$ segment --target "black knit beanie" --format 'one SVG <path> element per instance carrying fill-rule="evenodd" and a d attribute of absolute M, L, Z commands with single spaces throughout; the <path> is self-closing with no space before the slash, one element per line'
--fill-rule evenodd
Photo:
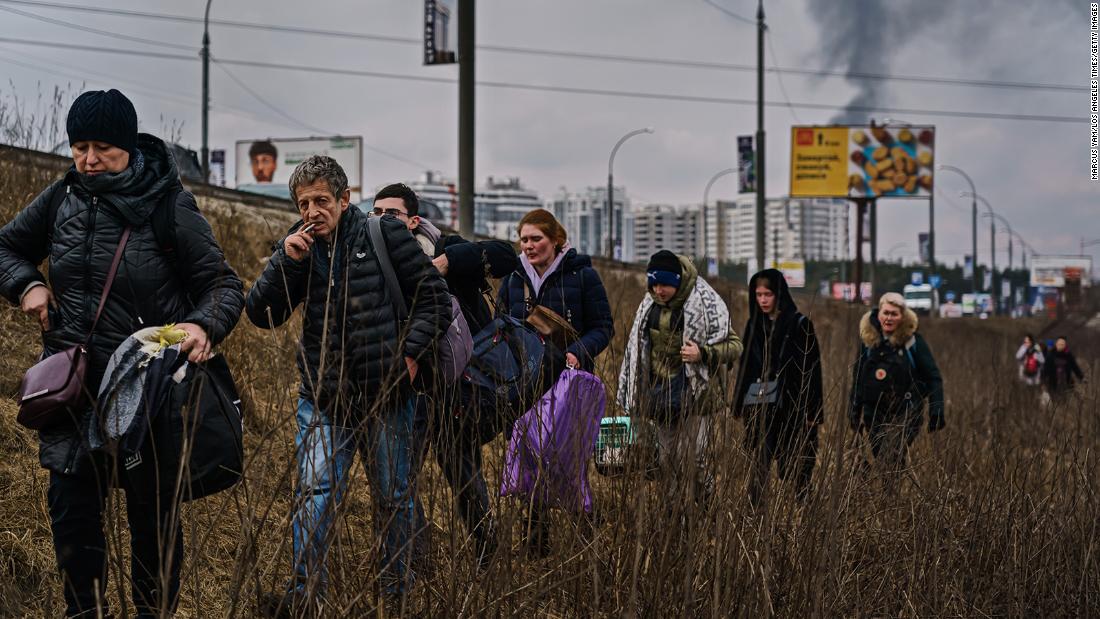
<path fill-rule="evenodd" d="M 676 254 L 667 250 L 661 250 L 652 255 L 647 265 L 647 282 L 649 289 L 659 283 L 679 287 L 682 274 L 682 266 Z"/>
<path fill-rule="evenodd" d="M 107 91 L 89 91 L 82 94 L 73 102 L 67 117 L 67 129 L 70 145 L 82 141 L 95 141 L 104 142 L 123 149 L 132 154 L 136 150 L 138 130 L 136 112 L 132 102 L 118 90 L 112 89 Z"/>

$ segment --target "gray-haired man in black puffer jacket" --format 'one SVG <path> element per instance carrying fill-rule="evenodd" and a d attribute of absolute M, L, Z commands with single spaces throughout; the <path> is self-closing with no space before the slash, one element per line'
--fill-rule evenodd
<path fill-rule="evenodd" d="M 324 563 L 333 535 L 331 524 L 343 494 L 356 450 L 361 452 L 378 503 L 375 521 L 381 527 L 384 592 L 396 598 L 406 594 L 413 581 L 410 557 L 415 518 L 414 495 L 417 455 L 423 440 L 415 424 L 411 382 L 416 380 L 422 363 L 430 362 L 432 344 L 446 329 L 451 310 L 443 280 L 404 224 L 390 216 L 381 219 L 386 248 L 374 248 L 368 230 L 368 215 L 351 207 L 347 176 L 334 159 L 315 155 L 298 166 L 290 178 L 290 190 L 303 219 L 280 244 L 247 297 L 247 314 L 261 329 L 281 326 L 300 303 L 303 307 L 302 351 L 297 355 L 301 379 L 297 412 L 299 485 L 293 525 L 294 581 L 288 589 L 269 598 L 266 605 L 273 614 L 300 613 L 310 601 L 307 596 L 323 591 L 326 579 Z M 388 251 L 410 313 L 400 325 L 375 252 Z"/>

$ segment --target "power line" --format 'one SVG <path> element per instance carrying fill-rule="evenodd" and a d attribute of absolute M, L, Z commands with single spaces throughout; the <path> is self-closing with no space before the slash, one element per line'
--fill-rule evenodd
<path fill-rule="evenodd" d="M 117 82 L 127 84 L 132 90 L 153 98 L 185 105 L 191 105 L 195 102 L 192 95 L 164 89 L 150 89 L 137 82 L 116 79 L 116 77 L 69 65 L 46 61 L 63 67 L 75 73 L 67 73 L 31 62 L 21 61 L 0 55 L 1 62 L 84 82 L 88 76 L 94 76 L 107 82 Z M 309 125 L 275 107 L 254 91 L 225 67 L 218 65 L 240 87 L 295 126 L 314 132 L 327 135 L 334 135 L 339 132 L 330 132 Z M 433 167 L 364 142 L 364 148 L 398 161 L 423 169 L 433 169 Z M 264 122 L 271 122 L 271 119 L 237 107 L 214 103 L 212 107 Z M 16 53 L 5 49 L 8 53 Z"/>
<path fill-rule="evenodd" d="M 211 58 L 212 62 L 240 87 L 264 106 L 298 126 L 320 135 L 339 135 L 340 132 L 331 131 L 313 126 L 291 115 L 273 104 L 249 86 L 228 69 L 221 61 Z M 415 161 L 394 153 L 369 144 L 364 141 L 362 147 L 387 157 L 416 167 L 422 170 L 434 169 L 433 167 L 423 163 Z"/>
<path fill-rule="evenodd" d="M 756 21 L 752 19 L 742 16 L 722 6 L 711 0 L 704 0 L 702 1 L 727 15 L 737 20 L 750 25 L 756 26 Z"/>
<path fill-rule="evenodd" d="M 191 51 L 196 51 L 193 47 L 155 40 L 102 30 L 40 15 L 5 6 L 0 6 L 0 10 L 32 19 L 48 23 L 117 39 L 145 44 Z"/>
<path fill-rule="evenodd" d="M 954 86 L 1081 93 L 1088 91 L 1088 87 L 1070 84 L 993 80 L 833 70 L 824 69 L 772 66 L 765 71 L 812 77 L 840 77 L 848 79 L 893 81 Z M 756 72 L 754 65 L 691 60 L 646 57 L 483 44 L 478 44 L 477 50 L 527 55 L 712 70 L 744 72 Z M 235 28 L 380 42 L 396 44 L 422 46 L 422 41 L 416 38 L 258 23 L 219 19 L 211 19 L 209 24 Z M 74 5 L 38 0 L 0 0 L 0 3 L 26 5 L 46 8 L 196 24 L 202 24 L 203 20 L 195 17 Z"/>
<path fill-rule="evenodd" d="M 786 102 L 789 110 L 796 123 L 802 124 L 801 120 L 798 116 L 793 107 L 783 81 L 781 72 L 777 72 L 776 75 L 782 96 Z M 771 28 L 765 29 L 765 35 L 773 61 L 778 66 L 778 58 L 775 51 L 771 34 Z"/>
<path fill-rule="evenodd" d="M 291 115 L 273 104 L 242 81 L 221 62 L 212 58 L 212 62 L 230 78 L 234 82 L 257 101 L 280 116 L 298 126 L 320 135 L 336 135 L 340 132 L 333 132 L 318 128 L 302 121 Z"/>
<path fill-rule="evenodd" d="M 823 104 L 819 103 L 765 101 L 765 105 L 773 107 L 793 107 L 818 110 L 921 115 L 943 117 L 1082 124 L 1089 122 L 1085 118 L 1051 115 L 981 112 L 871 106 Z M 750 99 L 716 97 L 547 85 L 526 84 L 498 81 L 477 81 L 478 86 L 491 88 L 604 96 L 652 100 L 755 106 L 757 101 Z M 237 59 L 222 59 L 218 61 L 228 65 L 297 71 L 303 72 L 444 84 L 456 84 L 455 79 L 404 74 Z M 196 62 L 199 58 L 178 54 L 116 49 L 66 43 L 0 37 L 0 43 L 7 43 L 116 54 Z"/>

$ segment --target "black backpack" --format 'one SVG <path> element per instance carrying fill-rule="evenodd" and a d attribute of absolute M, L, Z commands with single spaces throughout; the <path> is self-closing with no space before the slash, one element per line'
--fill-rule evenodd
<path fill-rule="evenodd" d="M 903 406 L 915 405 L 921 398 L 915 373 L 915 361 L 908 345 L 898 348 L 882 344 L 867 350 L 863 363 L 863 369 L 861 375 L 861 404 L 867 408 L 885 412 L 897 410 Z"/>

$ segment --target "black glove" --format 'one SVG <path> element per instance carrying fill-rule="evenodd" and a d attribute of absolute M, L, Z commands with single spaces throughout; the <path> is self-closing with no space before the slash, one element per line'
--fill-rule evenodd
<path fill-rule="evenodd" d="M 934 411 L 930 413 L 928 425 L 928 432 L 933 433 L 945 427 L 945 420 L 943 411 Z"/>

